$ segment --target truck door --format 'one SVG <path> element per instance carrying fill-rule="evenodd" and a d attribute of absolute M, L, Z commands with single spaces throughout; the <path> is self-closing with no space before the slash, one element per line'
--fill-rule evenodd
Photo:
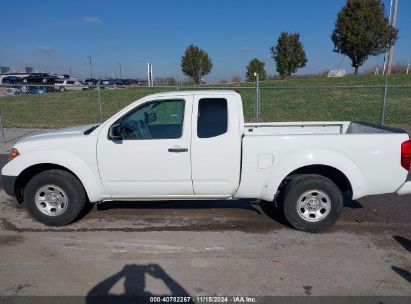
<path fill-rule="evenodd" d="M 180 98 L 176 97 L 171 99 L 158 99 L 146 102 L 131 110 L 109 126 L 100 132 L 97 148 L 97 156 L 101 180 L 106 190 L 116 198 L 145 198 L 165 196 L 177 196 L 193 195 L 193 190 L 191 176 L 190 149 L 191 133 L 192 95 L 184 95 Z M 108 127 L 118 125 L 121 131 L 122 139 L 109 139 L 108 134 Z"/>
<path fill-rule="evenodd" d="M 228 197 L 233 195 L 238 187 L 240 178 L 241 154 L 241 143 L 240 116 L 238 94 L 229 94 L 225 93 L 220 95 L 200 94 L 194 96 L 192 127 L 192 145 L 191 152 L 192 174 L 193 186 L 195 195 L 199 195 Z"/>

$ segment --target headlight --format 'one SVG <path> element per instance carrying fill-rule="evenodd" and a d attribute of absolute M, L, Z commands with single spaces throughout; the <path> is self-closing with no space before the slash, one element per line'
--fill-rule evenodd
<path fill-rule="evenodd" d="M 19 151 L 15 148 L 13 148 L 10 153 L 8 159 L 8 161 L 10 161 L 14 159 L 15 158 L 20 155 Z"/>

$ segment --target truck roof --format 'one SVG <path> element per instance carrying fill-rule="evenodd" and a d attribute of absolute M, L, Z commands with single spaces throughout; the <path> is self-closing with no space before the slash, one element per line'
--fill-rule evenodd
<path fill-rule="evenodd" d="M 192 95 L 197 94 L 212 95 L 217 93 L 220 94 L 237 94 L 239 93 L 233 90 L 190 90 L 188 91 L 172 91 L 155 93 L 147 96 L 145 97 L 153 98 L 157 97 L 161 97 L 165 95 L 177 96 L 186 95 Z"/>

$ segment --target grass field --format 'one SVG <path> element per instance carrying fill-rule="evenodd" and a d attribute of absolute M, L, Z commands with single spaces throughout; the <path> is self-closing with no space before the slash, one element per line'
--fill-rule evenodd
<path fill-rule="evenodd" d="M 362 120 L 379 124 L 384 93 L 383 86 L 384 80 L 382 76 L 350 76 L 342 79 L 329 79 L 325 77 L 312 77 L 264 82 L 260 83 L 261 121 L 340 120 Z M 0 96 L 0 109 L 4 127 L 33 128 L 56 128 L 98 122 L 100 118 L 97 90 L 80 92 L 50 93 L 39 95 Z M 411 130 L 411 75 L 394 75 L 389 78 L 388 100 L 386 110 L 386 124 Z M 128 104 L 146 95 L 158 92 L 176 90 L 172 87 L 167 88 L 161 87 L 129 87 L 120 89 L 106 89 L 101 91 L 103 119 L 107 118 Z M 256 92 L 250 83 L 231 85 L 242 95 L 246 122 L 254 121 L 254 104 Z M 211 87 L 200 86 L 193 89 L 203 89 Z M 224 86 L 212 86 L 218 90 Z"/>

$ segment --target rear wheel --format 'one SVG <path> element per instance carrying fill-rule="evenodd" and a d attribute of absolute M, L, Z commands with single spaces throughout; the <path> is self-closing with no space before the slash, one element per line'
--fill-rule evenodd
<path fill-rule="evenodd" d="M 48 170 L 35 176 L 29 181 L 24 190 L 24 201 L 29 212 L 35 219 L 44 224 L 51 226 L 59 226 L 69 224 L 77 218 L 84 207 L 86 202 L 86 195 L 83 186 L 77 178 L 68 172 L 60 170 Z"/>
<path fill-rule="evenodd" d="M 285 187 L 282 202 L 282 208 L 285 217 L 291 226 L 299 230 L 308 231 L 319 231 L 324 230 L 332 226 L 338 219 L 341 214 L 343 207 L 343 197 L 341 191 L 332 181 L 325 177 L 318 175 L 301 175 L 296 177 Z"/>

